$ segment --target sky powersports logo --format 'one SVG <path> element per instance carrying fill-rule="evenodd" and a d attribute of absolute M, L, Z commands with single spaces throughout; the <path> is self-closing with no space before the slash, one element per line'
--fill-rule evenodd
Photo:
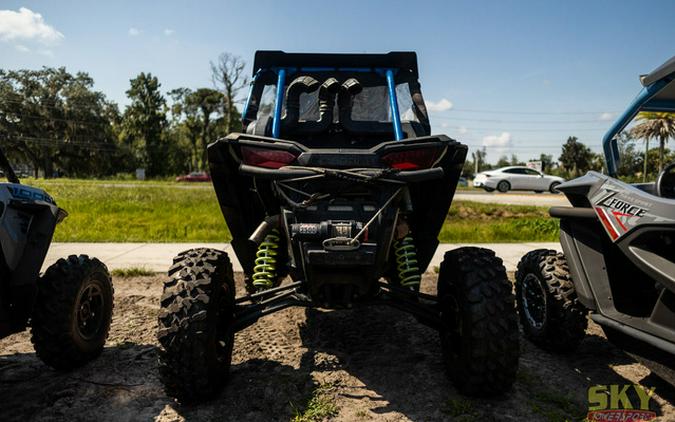
<path fill-rule="evenodd" d="M 655 388 L 649 388 L 638 385 L 615 385 L 596 385 L 589 388 L 588 393 L 589 411 L 587 415 L 587 421 L 596 422 L 596 421 L 611 422 L 636 422 L 651 421 L 656 417 L 656 413 L 650 410 L 650 401 L 654 393 Z"/>

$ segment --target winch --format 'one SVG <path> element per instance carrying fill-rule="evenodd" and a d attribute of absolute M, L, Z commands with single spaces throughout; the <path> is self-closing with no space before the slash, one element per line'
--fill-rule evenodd
<path fill-rule="evenodd" d="M 290 225 L 290 233 L 293 240 L 307 241 L 328 239 L 329 238 L 351 238 L 357 234 L 363 227 L 363 223 L 351 220 L 341 221 L 328 220 L 318 223 L 295 223 Z"/>

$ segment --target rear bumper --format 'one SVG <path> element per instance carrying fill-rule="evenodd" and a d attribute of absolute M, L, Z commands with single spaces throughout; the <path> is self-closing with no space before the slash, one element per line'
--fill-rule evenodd
<path fill-rule="evenodd" d="M 240 174 L 266 179 L 280 180 L 318 175 L 322 174 L 328 176 L 332 174 L 329 168 L 322 173 L 308 169 L 283 167 L 279 169 L 272 169 L 259 167 L 243 164 L 239 166 Z M 438 179 L 444 177 L 444 170 L 438 166 L 434 168 L 411 171 L 400 171 L 383 176 L 384 179 L 395 180 L 405 182 L 418 182 Z M 372 172 L 362 172 L 362 174 L 369 174 L 376 175 L 382 171 L 374 168 Z"/>
<path fill-rule="evenodd" d="M 478 180 L 474 180 L 473 182 L 473 186 L 479 188 L 486 188 L 484 187 L 492 188 L 496 188 L 497 183 L 495 180 L 489 179 L 482 179 Z"/>

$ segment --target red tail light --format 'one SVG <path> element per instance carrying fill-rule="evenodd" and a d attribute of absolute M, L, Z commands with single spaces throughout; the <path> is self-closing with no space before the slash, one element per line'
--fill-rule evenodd
<path fill-rule="evenodd" d="M 422 149 L 388 153 L 382 157 L 382 161 L 388 165 L 389 167 L 401 170 L 414 170 L 426 168 L 430 168 L 438 158 L 440 151 L 438 148 L 425 148 Z"/>
<path fill-rule="evenodd" d="M 244 163 L 250 165 L 267 168 L 277 169 L 290 164 L 296 159 L 296 156 L 286 151 L 251 147 L 241 147 L 242 158 Z"/>

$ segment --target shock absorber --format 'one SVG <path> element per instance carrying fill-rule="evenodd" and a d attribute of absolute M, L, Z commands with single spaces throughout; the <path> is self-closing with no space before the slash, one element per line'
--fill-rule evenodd
<path fill-rule="evenodd" d="M 418 264 L 414 242 L 412 236 L 409 234 L 399 240 L 395 241 L 393 245 L 396 259 L 398 280 L 401 286 L 406 287 L 411 287 L 415 288 L 419 286 L 421 279 L 420 271 Z"/>
<path fill-rule="evenodd" d="M 278 229 L 273 229 L 270 233 L 266 235 L 263 241 L 259 244 L 256 256 L 254 270 L 252 277 L 252 282 L 254 287 L 260 290 L 273 287 L 277 277 L 277 258 L 280 238 Z"/>

